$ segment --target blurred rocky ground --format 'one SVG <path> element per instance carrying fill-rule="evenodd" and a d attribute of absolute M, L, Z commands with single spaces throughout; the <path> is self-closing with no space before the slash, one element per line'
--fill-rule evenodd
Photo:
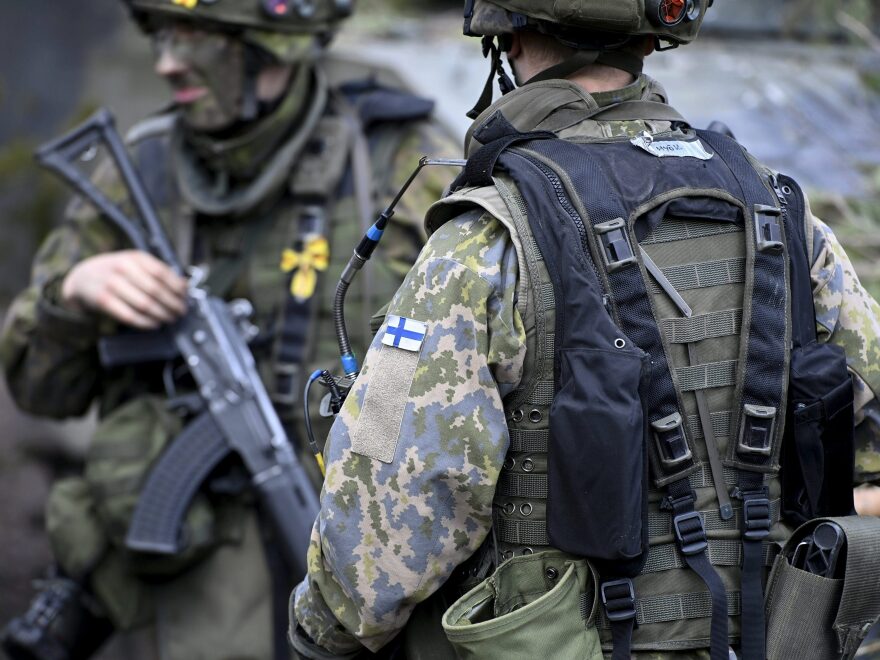
<path fill-rule="evenodd" d="M 880 296 L 880 42 L 880 0 L 717 0 L 704 38 L 688 49 L 651 56 L 647 72 L 663 80 L 672 103 L 698 127 L 721 119 L 761 161 L 795 176 L 809 189 L 815 211 L 833 226 L 857 262 L 857 269 L 875 295 Z M 101 104 L 112 108 L 122 129 L 167 102 L 162 83 L 152 75 L 149 44 L 127 21 L 120 2 L 78 0 L 75 12 L 66 0 L 30 0 L 26 2 L 0 2 L 0 214 L 0 311 L 27 282 L 28 266 L 41 237 L 57 222 L 68 194 L 33 165 L 31 153 L 37 145 L 76 123 Z M 431 0 L 360 0 L 360 11 L 335 46 L 341 51 L 397 67 L 416 90 L 437 99 L 439 115 L 462 136 L 469 122 L 464 115 L 479 95 L 489 69 L 475 40 L 460 37 L 459 2 Z M 0 382 L 0 524 L 5 542 L 0 545 L 0 624 L 26 605 L 30 580 L 39 576 L 50 556 L 42 531 L 42 507 L 51 480 L 75 469 L 91 427 L 89 420 L 61 424 L 34 420 L 16 412 Z M 104 652 L 104 657 L 138 659 L 137 642 L 122 642 Z"/>

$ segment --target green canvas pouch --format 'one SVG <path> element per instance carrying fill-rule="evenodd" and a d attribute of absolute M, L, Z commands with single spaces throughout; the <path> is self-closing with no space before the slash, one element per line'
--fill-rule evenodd
<path fill-rule="evenodd" d="M 493 575 L 459 599 L 444 613 L 442 624 L 448 639 L 462 660 L 486 660 L 525 657 L 580 658 L 588 660 L 602 660 L 602 654 L 595 619 L 597 608 L 596 574 L 588 562 L 555 550 L 512 558 L 500 566 Z"/>
<path fill-rule="evenodd" d="M 854 657 L 867 633 L 880 617 L 880 519 L 872 517 L 847 516 L 843 517 L 816 519 L 802 525 L 791 537 L 776 560 L 769 579 L 765 605 L 767 620 L 767 660 L 798 660 L 802 658 L 820 658 L 848 660 Z M 822 560 L 815 563 L 820 568 L 830 566 L 826 572 L 833 578 L 805 570 L 792 564 L 804 565 L 794 558 L 806 538 L 822 523 L 834 523 L 842 532 L 846 540 L 834 564 L 824 557 L 827 553 L 818 553 Z"/>

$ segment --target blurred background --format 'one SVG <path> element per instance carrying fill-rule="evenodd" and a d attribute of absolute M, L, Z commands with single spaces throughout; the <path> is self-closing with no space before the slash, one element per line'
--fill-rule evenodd
<path fill-rule="evenodd" d="M 694 125 L 704 127 L 714 120 L 723 120 L 750 151 L 766 164 L 794 176 L 808 189 L 815 212 L 836 230 L 870 291 L 880 296 L 880 0 L 717 0 L 701 39 L 687 49 L 650 56 L 647 71 L 666 85 L 670 100 Z M 32 152 L 37 145 L 75 124 L 100 106 L 109 106 L 123 130 L 168 102 L 165 87 L 153 74 L 149 44 L 127 19 L 121 3 L 111 0 L 0 0 L 0 295 L 0 317 L 14 294 L 27 284 L 30 261 L 43 236 L 58 221 L 67 198 L 65 190 L 33 165 Z M 468 124 L 465 114 L 479 96 L 489 65 L 479 57 L 479 42 L 460 36 L 462 3 L 452 0 L 359 0 L 357 14 L 337 40 L 335 49 L 396 67 L 417 92 L 437 98 L 439 115 L 462 137 Z M 89 419 L 60 424 L 38 421 L 16 413 L 0 380 L 0 548 L 0 625 L 25 607 L 31 593 L 30 581 L 41 574 L 50 558 L 42 532 L 43 504 L 51 480 L 76 468 L 90 429 Z M 102 657 L 119 657 L 122 647 L 112 647 Z"/>

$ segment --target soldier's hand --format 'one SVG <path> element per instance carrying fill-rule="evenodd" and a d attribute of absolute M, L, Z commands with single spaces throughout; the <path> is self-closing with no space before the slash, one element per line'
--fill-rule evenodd
<path fill-rule="evenodd" d="M 84 260 L 76 265 L 65 278 L 61 287 L 62 303 L 73 309 L 83 309 L 103 313 L 124 324 L 142 329 L 152 329 L 175 320 L 185 313 L 187 281 L 175 273 L 164 263 L 148 253 L 135 249 L 98 255 Z"/>

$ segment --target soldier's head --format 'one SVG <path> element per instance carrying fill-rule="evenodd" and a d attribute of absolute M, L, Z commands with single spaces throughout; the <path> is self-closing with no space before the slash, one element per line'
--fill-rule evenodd
<path fill-rule="evenodd" d="M 313 60 L 331 39 L 340 21 L 351 13 L 353 0 L 124 0 L 142 29 L 152 37 L 155 49 L 155 70 L 170 83 L 175 103 L 180 107 L 184 121 L 191 129 L 208 132 L 224 130 L 237 123 L 255 120 L 284 94 L 293 71 L 298 65 Z"/>
<path fill-rule="evenodd" d="M 635 75 L 641 72 L 644 57 L 655 48 L 664 49 L 687 44 L 695 39 L 712 0 L 472 0 L 466 0 L 464 31 L 467 36 L 483 37 L 484 53 L 492 56 L 493 69 L 499 71 L 503 92 L 513 87 L 501 68 L 500 53 L 508 52 L 518 82 L 539 79 L 568 77 L 587 67 L 616 69 Z"/>

